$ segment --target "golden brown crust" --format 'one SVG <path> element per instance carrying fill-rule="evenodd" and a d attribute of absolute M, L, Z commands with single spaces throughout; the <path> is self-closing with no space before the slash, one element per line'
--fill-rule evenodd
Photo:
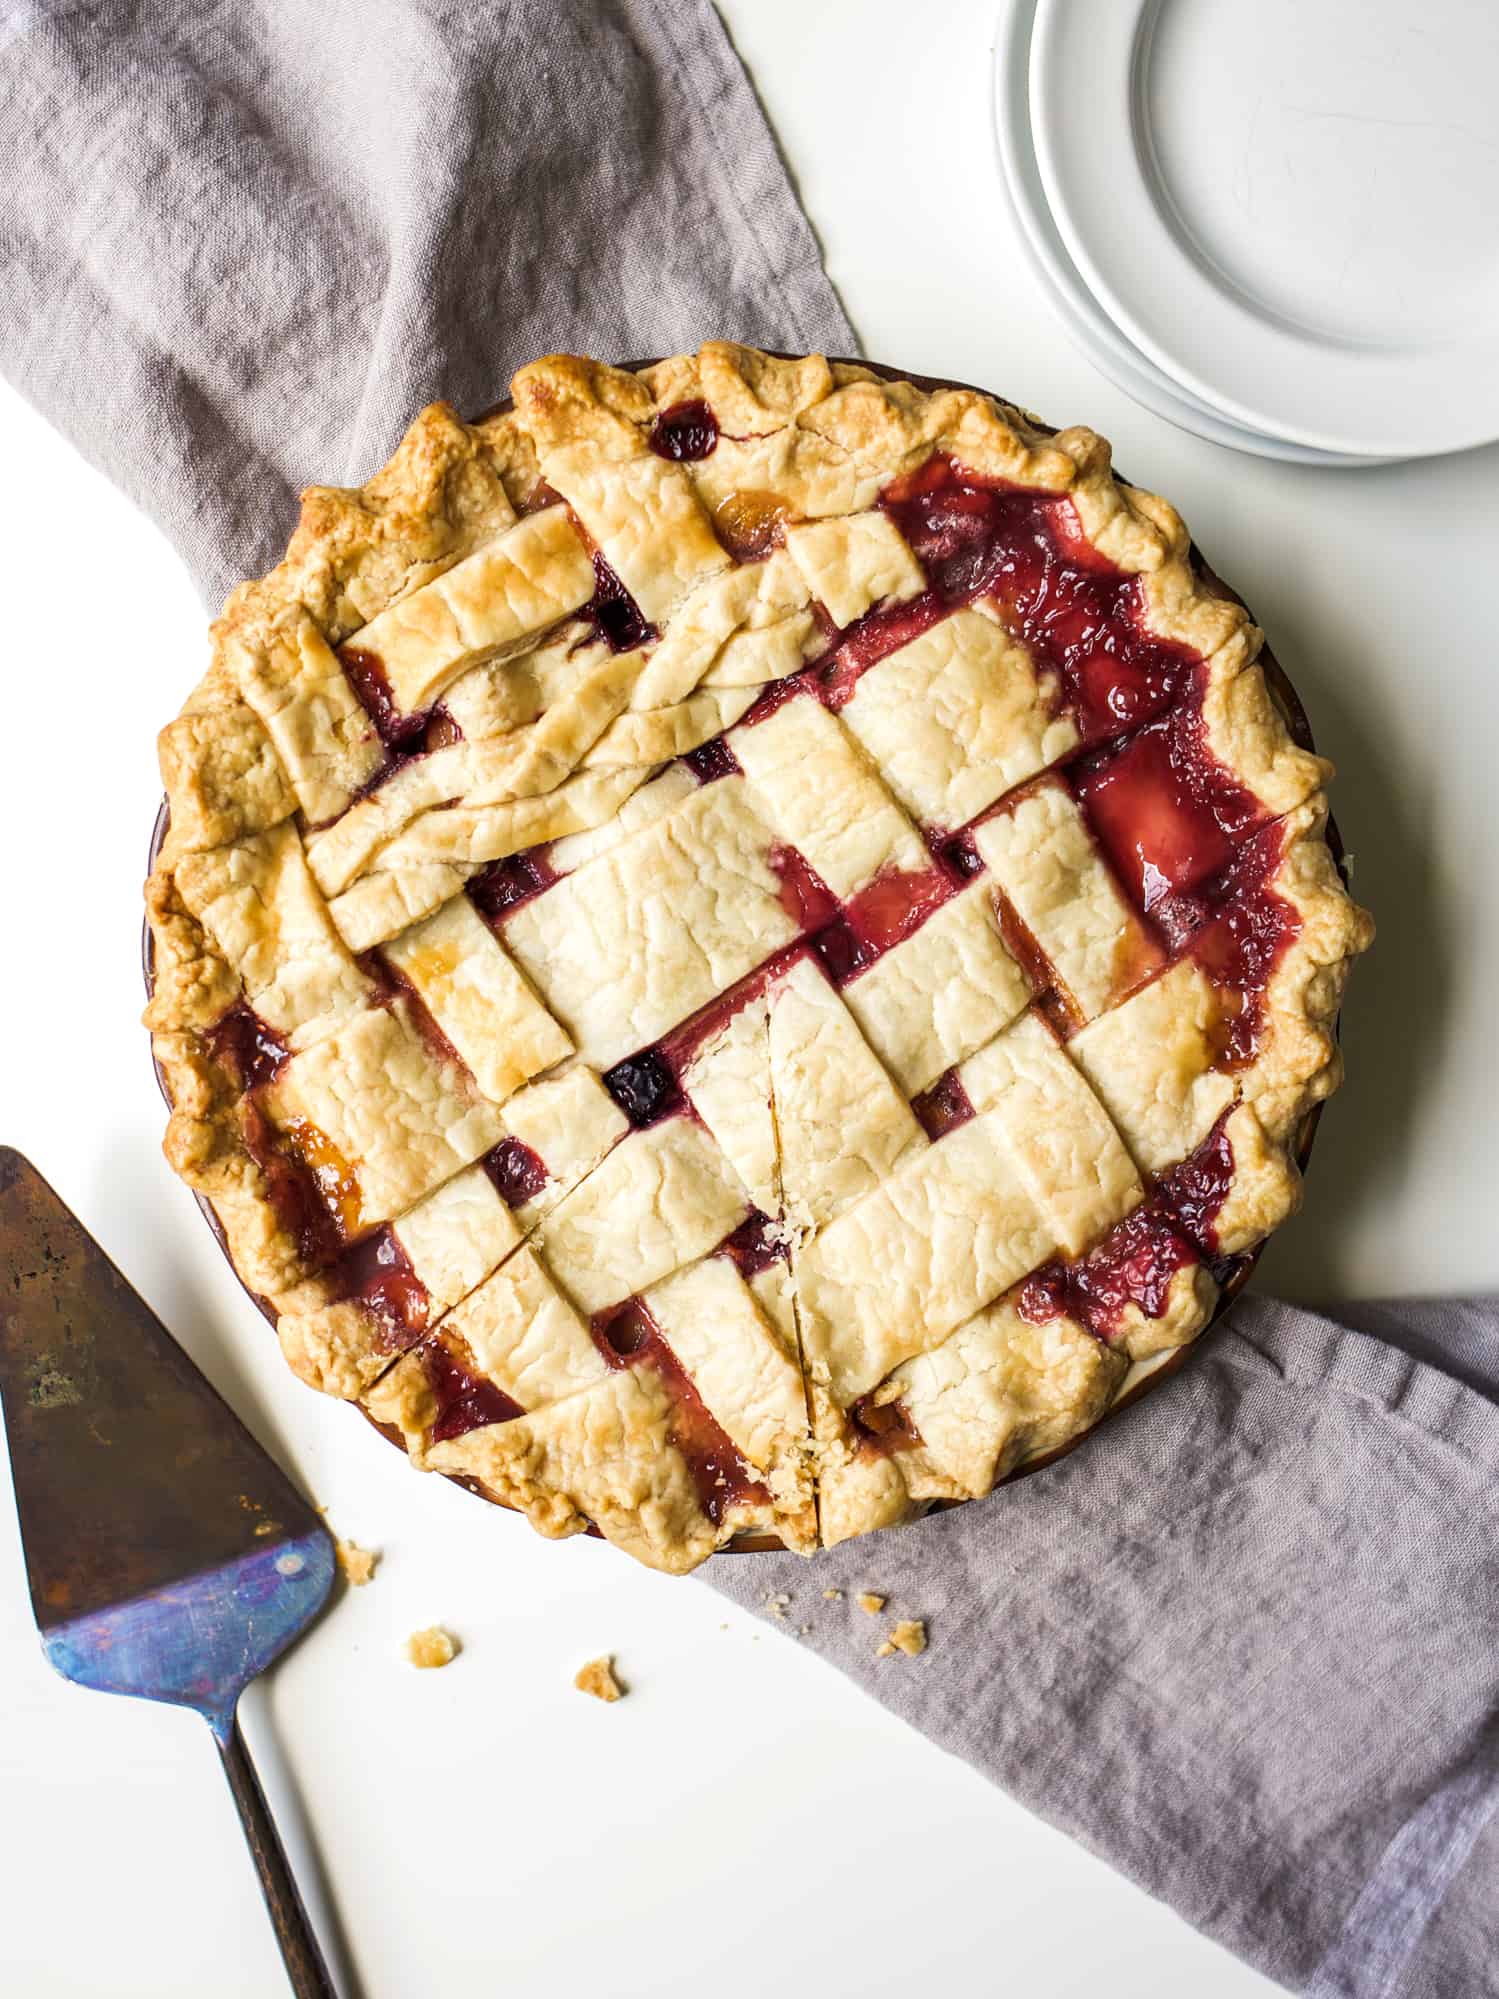
<path fill-rule="evenodd" d="M 350 1587 L 364 1587 L 372 1581 L 381 1557 L 380 1551 L 367 1549 L 351 1541 L 340 1539 L 335 1542 L 335 1554 L 340 1574 Z"/>
<path fill-rule="evenodd" d="M 265 730 L 255 712 L 243 702 L 230 698 L 189 708 L 159 733 L 158 750 L 162 779 L 170 803 L 171 819 L 168 853 L 216 847 L 283 822 L 297 809 L 294 792 Z"/>
<path fill-rule="evenodd" d="M 912 1657 L 919 1656 L 927 1647 L 927 1635 L 925 1623 L 921 1620 L 898 1620 L 889 1634 L 876 1648 L 876 1657 L 889 1657 L 898 1653 Z"/>
<path fill-rule="evenodd" d="M 855 364 L 786 358 L 719 341 L 634 372 L 566 354 L 543 357 L 518 373 L 510 409 L 467 423 L 442 403 L 417 416 L 388 465 L 360 489 L 313 488 L 284 561 L 225 604 L 208 672 L 159 741 L 171 827 L 146 898 L 156 955 L 147 1022 L 172 1105 L 165 1150 L 177 1172 L 212 1205 L 238 1270 L 278 1312 L 288 1362 L 307 1382 L 362 1403 L 421 1463 L 478 1481 L 552 1535 L 590 1523 L 652 1566 L 679 1572 L 738 1532 L 771 1527 L 792 1547 L 824 1545 L 984 1490 L 1025 1458 L 1060 1447 L 1106 1409 L 1129 1364 L 1193 1338 L 1214 1308 L 1216 1285 L 1200 1261 L 1182 1263 L 1151 1310 L 1127 1302 L 1105 1343 L 1064 1313 L 1043 1329 L 1015 1316 L 1012 1272 L 1052 1253 L 1072 1255 L 1149 1192 L 1134 1169 L 1157 1170 L 1220 1127 L 1233 1178 L 1219 1210 L 1216 1248 L 1235 1254 L 1261 1239 L 1299 1199 L 1293 1153 L 1308 1112 L 1337 1085 L 1334 1025 L 1351 960 L 1373 929 L 1348 899 L 1324 838 L 1329 765 L 1294 744 L 1268 690 L 1249 614 L 1199 567 L 1175 510 L 1117 479 L 1107 444 L 1081 426 L 1053 434 L 1023 412 L 976 392 L 890 382 Z M 1088 1102 L 1039 1121 L 1023 1108 L 1034 1072 L 1003 1050 L 1004 1103 L 962 1142 L 1005 1178 L 986 1211 L 1039 1216 L 1022 1247 L 987 1249 L 994 1284 L 948 1288 L 974 1318 L 923 1327 L 880 1359 L 861 1332 L 878 1411 L 909 1395 L 916 1439 L 873 1447 L 815 1370 L 801 1427 L 782 1408 L 765 1482 L 709 1519 L 660 1381 L 639 1367 L 570 1385 L 519 1414 L 432 1441 L 440 1411 L 419 1339 L 348 1283 L 276 1205 L 266 1117 L 279 1117 L 356 1217 L 373 1190 L 416 1202 L 394 1216 L 433 1316 L 522 1267 L 517 1247 L 550 1209 L 538 1239 L 549 1324 L 592 1310 L 611 1283 L 548 1246 L 592 1238 L 616 1178 L 642 1205 L 642 1289 L 712 1247 L 692 1202 L 740 1214 L 743 1189 L 728 1163 L 658 1180 L 602 1165 L 621 1137 L 596 1112 L 570 1163 L 553 1119 L 544 1164 L 553 1191 L 498 1219 L 476 1160 L 512 1127 L 524 1145 L 533 1091 L 550 1089 L 572 1061 L 572 1043 L 601 1067 L 661 1030 L 635 1031 L 621 1008 L 632 981 L 669 1024 L 657 973 L 612 927 L 608 906 L 567 892 L 596 933 L 590 979 L 525 918 L 476 954 L 436 918 L 481 867 L 554 840 L 568 867 L 604 879 L 623 843 L 652 860 L 693 950 L 712 937 L 706 995 L 737 975 L 718 962 L 752 913 L 761 958 L 792 933 L 752 839 L 670 761 L 732 729 L 770 683 L 797 671 L 821 642 L 815 616 L 912 599 L 923 573 L 883 513 L 880 491 L 940 453 L 979 479 L 1066 498 L 1084 543 L 1136 578 L 1145 630 L 1196 654 L 1202 740 L 1280 843 L 1265 887 L 1295 910 L 1294 936 L 1274 964 L 1249 1060 L 1212 1068 L 1215 998 L 1186 968 L 1142 1007 L 1170 1060 L 1123 1066 L 1092 1023 L 1074 1056 L 1054 1055 Z M 897 1096 L 888 1158 L 876 1147 L 866 1189 L 805 1199 L 788 1181 L 822 1166 L 792 1157 L 834 1053 L 878 1036 L 874 1067 L 991 1060 L 1014 1021 L 972 1002 L 998 969 L 1027 990 L 1000 937 L 978 910 L 952 905 L 942 947 L 967 979 L 938 1030 L 902 1024 L 900 1008 L 934 1006 L 952 980 L 924 980 L 891 952 L 867 1007 L 831 998 L 802 1037 L 768 1001 L 760 1056 L 737 1079 L 766 1097 L 770 1150 L 748 1125 L 723 1141 L 756 1198 L 784 1207 L 790 1260 L 751 1286 L 771 1331 L 727 1392 L 746 1439 L 775 1353 L 802 1361 L 820 1230 L 859 1234 L 842 1209 L 888 1196 L 920 1205 L 941 1179 Z M 854 744 L 848 786 L 820 802 L 795 729 L 753 739 L 744 789 L 769 820 L 803 826 L 841 893 L 924 850 L 906 815 L 928 794 L 891 779 L 863 850 L 847 833 L 880 787 L 880 719 L 863 702 L 833 734 Z M 407 736 L 449 692 L 463 734 L 394 774 L 349 668 L 362 634 Z M 361 955 L 387 945 L 494 1097 L 421 1033 L 407 1001 L 367 1032 L 371 990 Z M 431 1174 L 387 1158 L 377 1177 L 337 1080 L 357 1056 L 371 1065 L 369 1102 L 388 1102 Z M 661 632 L 611 654 L 576 616 L 600 555 Z M 215 1027 L 238 1001 L 255 1008 L 291 1062 L 274 1091 L 252 1099 Z M 719 541 L 745 510 L 809 526 L 747 582 Z M 672 463 L 650 450 L 663 411 L 706 403 L 718 428 L 708 454 Z M 982 676 L 1017 672 L 1003 646 L 975 644 L 953 670 L 964 701 L 984 700 Z M 1027 775 L 1070 755 L 1077 730 L 1038 733 Z M 1133 1093 L 1183 1091 L 1181 1106 L 1132 1126 Z M 476 1056 L 486 1022 L 506 1022 L 504 1060 Z M 1089 1012 L 1123 997 L 1113 976 L 1089 985 Z M 541 1378 L 512 1353 L 505 1394 Z M 498 1380 L 455 1331 L 444 1350 Z M 305 1135 L 313 1103 L 339 1128 Z M 680 867 L 698 819 L 719 815 Z"/>
<path fill-rule="evenodd" d="M 1336 1041 L 1337 1016 L 1354 958 L 1373 944 L 1374 920 L 1348 896 L 1326 841 L 1327 799 L 1319 791 L 1287 815 L 1280 831 L 1281 857 L 1268 886 L 1297 911 L 1297 933 L 1267 982 L 1256 1058 L 1242 1080 L 1242 1092 L 1273 1139 L 1294 1145 L 1306 1114 L 1335 1090 L 1342 1079 L 1342 1057 Z"/>
<path fill-rule="evenodd" d="M 602 1655 L 587 1662 L 577 1670 L 573 1684 L 577 1690 L 608 1704 L 615 1703 L 625 1696 L 627 1689 L 619 1682 L 614 1671 L 612 1655 Z"/>
<path fill-rule="evenodd" d="M 433 1626 L 413 1632 L 406 1641 L 406 1655 L 409 1663 L 421 1670 L 439 1669 L 451 1663 L 460 1649 L 453 1637 L 441 1627 Z"/>

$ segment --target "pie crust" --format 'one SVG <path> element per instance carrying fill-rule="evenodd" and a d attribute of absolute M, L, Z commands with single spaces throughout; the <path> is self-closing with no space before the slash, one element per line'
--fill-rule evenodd
<path fill-rule="evenodd" d="M 230 596 L 205 677 L 160 739 L 170 818 L 147 889 L 154 985 L 146 1019 L 171 1107 L 166 1156 L 202 1199 L 303 1379 L 360 1405 L 424 1467 L 462 1478 L 556 1536 L 591 1529 L 668 1572 L 759 1534 L 803 1553 L 968 1497 L 1081 1435 L 1140 1368 L 1195 1337 L 1255 1246 L 1297 1206 L 1302 1132 L 1342 1073 L 1334 1029 L 1348 966 L 1373 929 L 1347 895 L 1326 839 L 1326 763 L 1293 740 L 1259 663 L 1261 633 L 1198 561 L 1171 506 L 1116 479 L 1105 442 L 1081 427 L 1057 432 L 975 390 L 919 387 L 856 365 L 717 344 L 634 370 L 552 355 L 518 373 L 509 404 L 472 424 L 434 404 L 366 487 L 309 490 L 284 563 Z"/>

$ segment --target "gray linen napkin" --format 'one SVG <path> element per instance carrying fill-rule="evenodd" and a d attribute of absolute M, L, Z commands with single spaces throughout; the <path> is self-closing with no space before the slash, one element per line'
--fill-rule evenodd
<path fill-rule="evenodd" d="M 714 1558 L 710 1579 L 737 1602 L 780 1620 L 918 1729 L 977 1767 L 1272 1977 L 1317 1999 L 1464 1999 L 1499 1989 L 1499 1410 L 1480 1393 L 1395 1349 L 1302 1309 L 1247 1296 L 1171 1383 L 1111 1420 L 1078 1452 L 985 1501 L 837 1549 L 808 1565 L 794 1557 Z M 874 1656 L 894 1618 L 924 1618 L 931 1645 L 922 1656 Z M 1378 1307 L 1421 1341 L 1439 1340 L 1452 1306 Z M 1459 1307 L 1499 1350 L 1499 1298 Z M 878 1620 L 854 1604 L 866 1589 L 889 1599 Z"/>
<path fill-rule="evenodd" d="M 215 610 L 232 584 L 280 558 L 305 483 L 359 483 L 386 458 L 414 412 L 437 396 L 472 415 L 501 397 L 516 366 L 560 347 L 621 359 L 692 350 L 709 334 L 795 351 L 857 351 L 748 81 L 712 8 L 700 0 L 266 0 L 12 0 L 0 8 L 0 365 L 6 377 L 170 535 Z"/>
<path fill-rule="evenodd" d="M 201 0 L 14 0 L 0 15 L 0 369 L 173 538 L 210 602 L 280 553 L 303 481 L 365 477 L 433 394 L 473 411 L 495 398 L 518 362 L 557 346 L 619 356 L 667 352 L 724 334 L 772 346 L 852 351 L 853 341 L 744 75 L 705 0 L 512 0 L 500 8 L 424 0 L 204 5 Z M 1269 1973 L 1319 1999 L 1456 1999 L 1499 1990 L 1499 1783 L 1499 1480 L 1499 1349 L 1499 1304 L 1363 1308 L 1358 1321 L 1396 1347 L 1269 1301 L 1245 1300 L 1171 1385 L 1110 1424 L 1078 1454 L 990 1500 L 819 1558 L 716 1559 L 710 1580 L 754 1609 L 782 1591 L 813 1645 L 935 1740 L 963 1756 Z M 874 1661 L 879 1628 L 850 1604 L 862 1586 L 930 1625 L 927 1654 Z"/>

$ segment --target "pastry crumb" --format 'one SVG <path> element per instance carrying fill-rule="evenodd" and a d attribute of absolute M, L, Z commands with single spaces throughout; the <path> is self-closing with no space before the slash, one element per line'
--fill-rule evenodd
<path fill-rule="evenodd" d="M 823 1590 L 822 1595 L 824 1600 L 833 1601 L 842 1600 L 843 1594 L 842 1590 L 837 1588 L 828 1588 Z"/>
<path fill-rule="evenodd" d="M 603 1702 L 614 1703 L 624 1697 L 628 1689 L 619 1682 L 613 1670 L 613 1655 L 600 1655 L 581 1666 L 574 1678 L 575 1688 Z"/>
<path fill-rule="evenodd" d="M 876 1658 L 891 1656 L 898 1651 L 910 1656 L 916 1656 L 926 1650 L 927 1640 L 925 1624 L 919 1620 L 903 1620 L 896 1623 L 889 1635 L 876 1649 Z"/>
<path fill-rule="evenodd" d="M 370 1583 L 381 1556 L 381 1551 L 366 1549 L 351 1541 L 338 1539 L 334 1545 L 338 1567 L 345 1581 L 352 1587 L 361 1587 Z"/>
<path fill-rule="evenodd" d="M 433 1626 L 410 1634 L 406 1643 L 407 1658 L 413 1666 L 423 1669 L 434 1669 L 444 1667 L 454 1659 L 459 1649 L 456 1640 L 443 1627 Z"/>
<path fill-rule="evenodd" d="M 869 1615 L 877 1615 L 883 1611 L 887 1602 L 886 1596 L 873 1592 L 865 1591 L 859 1593 L 856 1598 L 859 1608 Z"/>
<path fill-rule="evenodd" d="M 790 1595 L 783 1593 L 768 1593 L 764 1600 L 769 1613 L 774 1617 L 782 1621 L 786 1620 L 788 1608 L 791 1602 Z"/>

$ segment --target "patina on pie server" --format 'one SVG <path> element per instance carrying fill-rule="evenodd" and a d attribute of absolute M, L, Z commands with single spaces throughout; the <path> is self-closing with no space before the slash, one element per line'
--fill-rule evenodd
<path fill-rule="evenodd" d="M 47 1658 L 60 1674 L 86 1687 L 191 1707 L 209 1721 L 240 1813 L 293 1987 L 298 1995 L 332 1995 L 334 1990 L 237 1725 L 240 1694 L 308 1625 L 326 1602 L 335 1570 L 333 1542 L 322 1522 L 32 1165 L 12 1148 L 0 1147 L 0 1387 L 33 1608 Z"/>

